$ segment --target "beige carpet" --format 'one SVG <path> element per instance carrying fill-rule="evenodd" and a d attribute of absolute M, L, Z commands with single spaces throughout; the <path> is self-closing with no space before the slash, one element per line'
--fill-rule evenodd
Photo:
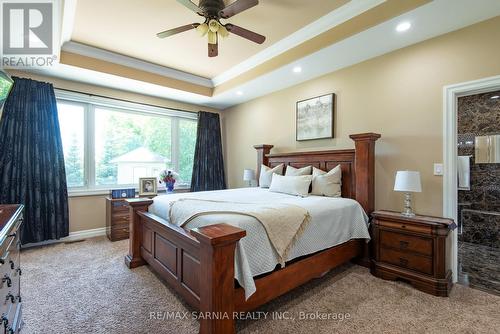
<path fill-rule="evenodd" d="M 41 248 L 24 250 L 22 254 L 23 269 L 22 286 L 25 326 L 23 333 L 197 333 L 198 322 L 192 319 L 162 320 L 149 319 L 151 312 L 192 311 L 145 266 L 131 270 L 124 267 L 123 258 L 127 251 L 127 241 L 111 243 L 106 238 L 95 238 L 80 243 L 51 245 Z M 499 333 L 500 323 L 500 297 L 457 285 L 449 298 L 434 297 L 418 291 L 402 283 L 387 282 L 371 276 L 366 268 L 348 265 L 330 273 L 323 278 L 312 282 L 264 306 L 257 311 L 268 312 L 267 319 L 255 320 L 237 321 L 238 333 L 435 333 Z M 317 312 L 330 316 L 330 320 L 299 320 L 300 312 Z M 271 320 L 272 312 L 286 316 L 295 320 Z M 341 321 L 334 319 L 339 314 L 350 317 Z"/>

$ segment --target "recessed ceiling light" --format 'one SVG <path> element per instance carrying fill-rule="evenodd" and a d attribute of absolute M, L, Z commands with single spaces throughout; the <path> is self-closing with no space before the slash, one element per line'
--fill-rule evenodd
<path fill-rule="evenodd" d="M 411 23 L 409 22 L 403 22 L 399 24 L 398 24 L 396 28 L 397 31 L 399 32 L 403 32 L 409 30 L 411 26 Z"/>
<path fill-rule="evenodd" d="M 499 95 L 495 95 L 495 96 L 490 97 L 490 99 L 499 99 L 500 97 Z"/>
<path fill-rule="evenodd" d="M 244 94 L 243 93 L 242 91 L 237 91 L 236 94 L 240 96 Z"/>
<path fill-rule="evenodd" d="M 302 72 L 302 68 L 300 66 L 296 66 L 293 68 L 293 72 L 296 73 L 300 73 Z"/>

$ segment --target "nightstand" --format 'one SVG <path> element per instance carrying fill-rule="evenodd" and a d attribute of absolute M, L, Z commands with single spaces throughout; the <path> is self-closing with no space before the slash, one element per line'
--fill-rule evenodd
<path fill-rule="evenodd" d="M 450 219 L 417 215 L 413 217 L 402 216 L 400 212 L 386 211 L 377 211 L 372 214 L 373 220 L 372 224 L 373 242 L 372 246 L 371 273 L 380 278 L 390 280 L 399 280 L 407 281 L 419 290 L 438 296 L 448 296 L 452 286 L 452 272 L 446 268 L 446 239 L 450 231 L 456 227 L 455 223 Z"/>
<path fill-rule="evenodd" d="M 106 199 L 106 233 L 110 241 L 116 241 L 130 238 L 129 237 L 129 226 L 130 218 L 129 206 L 126 199 L 112 199 L 108 197 Z"/>
<path fill-rule="evenodd" d="M 123 198 L 113 199 L 109 197 L 106 197 L 106 232 L 107 236 L 110 241 L 117 241 L 127 239 L 129 238 L 129 233 L 130 213 L 128 200 L 138 199 L 137 200 L 151 199 L 157 196 L 153 195 L 151 196 L 146 196 L 131 198 Z"/>

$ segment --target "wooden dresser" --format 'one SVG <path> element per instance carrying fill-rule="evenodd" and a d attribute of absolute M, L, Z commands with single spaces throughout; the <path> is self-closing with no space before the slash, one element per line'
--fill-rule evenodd
<path fill-rule="evenodd" d="M 373 218 L 373 242 L 371 271 L 373 275 L 384 279 L 393 280 L 399 279 L 409 282 L 417 289 L 438 296 L 448 296 L 452 286 L 452 272 L 446 268 L 446 239 L 450 230 L 456 226 L 452 220 L 443 218 L 423 216 L 405 217 L 398 212 L 386 211 L 377 211 L 372 214 Z"/>
<path fill-rule="evenodd" d="M 106 200 L 106 233 L 110 241 L 116 241 L 130 238 L 129 237 L 129 206 L 125 199 L 112 199 L 108 197 Z"/>
<path fill-rule="evenodd" d="M 0 309 L 2 326 L 0 333 L 19 333 L 23 325 L 22 316 L 22 307 L 20 291 L 20 277 L 22 273 L 20 266 L 20 227 L 22 223 L 23 205 L 0 205 L 0 275 L 1 279 L 0 286 Z"/>

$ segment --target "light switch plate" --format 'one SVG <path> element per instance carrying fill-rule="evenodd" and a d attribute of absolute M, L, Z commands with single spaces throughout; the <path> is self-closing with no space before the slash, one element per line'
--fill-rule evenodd
<path fill-rule="evenodd" d="M 443 164 L 441 163 L 435 163 L 434 166 L 434 175 L 437 176 L 442 176 L 443 174 Z"/>

